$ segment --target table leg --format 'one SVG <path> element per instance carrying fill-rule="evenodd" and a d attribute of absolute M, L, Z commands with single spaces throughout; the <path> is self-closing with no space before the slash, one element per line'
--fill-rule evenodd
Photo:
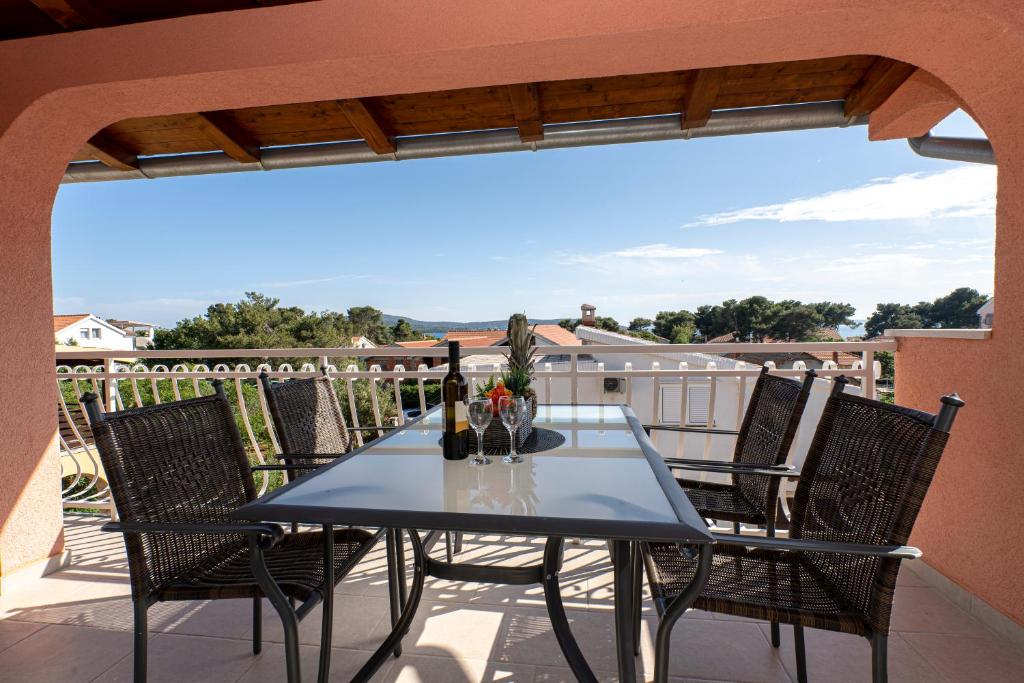
<path fill-rule="evenodd" d="M 352 681 L 360 683 L 370 680 L 388 658 L 392 655 L 404 636 L 408 631 L 421 599 L 425 575 L 426 559 L 422 544 L 418 532 L 414 529 L 408 529 L 413 553 L 414 574 L 411 588 L 407 602 L 403 605 L 403 609 L 400 617 L 388 636 L 354 677 Z M 397 529 L 397 538 L 401 540 L 401 531 Z M 396 542 L 396 549 L 400 546 Z"/>
<path fill-rule="evenodd" d="M 616 644 L 620 683 L 634 683 L 636 679 L 634 636 L 634 586 L 633 577 L 635 561 L 633 542 L 615 540 L 614 545 L 614 605 Z"/>
<path fill-rule="evenodd" d="M 387 567 L 389 588 L 390 614 L 392 629 L 396 625 L 401 615 L 402 608 L 404 604 L 404 591 L 400 590 L 400 580 L 404 582 L 404 578 L 400 579 L 399 566 L 400 561 L 397 545 L 403 542 L 397 529 L 386 529 L 386 539 Z M 399 642 L 393 654 L 397 657 L 401 655 L 401 645 Z"/>
<path fill-rule="evenodd" d="M 571 632 L 561 599 L 558 573 L 560 572 L 563 539 L 559 537 L 549 537 L 546 542 L 542 566 L 543 584 L 546 605 L 553 631 L 565 658 L 578 681 L 585 683 L 596 683 L 597 680 L 582 654 L 576 641 Z"/>
<path fill-rule="evenodd" d="M 335 575 L 334 566 L 334 541 L 332 525 L 326 524 L 322 528 L 323 537 L 324 589 L 322 604 L 322 628 L 319 663 L 318 683 L 327 683 L 329 678 L 332 650 L 333 611 Z"/>
<path fill-rule="evenodd" d="M 668 677 L 668 663 L 671 632 L 676 622 L 686 611 L 698 597 L 709 575 L 713 559 L 713 547 L 709 544 L 700 544 L 698 552 L 698 567 L 694 577 L 687 588 L 674 599 L 670 604 L 666 606 L 658 627 L 656 638 L 655 674 L 654 679 L 655 683 L 667 683 Z"/>

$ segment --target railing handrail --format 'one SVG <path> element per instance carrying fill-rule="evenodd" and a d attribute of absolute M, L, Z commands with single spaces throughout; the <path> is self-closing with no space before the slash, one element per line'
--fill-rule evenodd
<path fill-rule="evenodd" d="M 841 342 L 718 343 L 697 344 L 601 345 L 596 344 L 578 345 L 538 346 L 538 353 L 545 355 L 567 355 L 574 356 L 592 353 L 611 354 L 660 355 L 687 353 L 724 354 L 763 352 L 777 354 L 808 352 L 841 352 L 856 353 L 897 350 L 898 342 L 893 337 L 869 341 Z M 447 348 L 443 346 L 408 348 L 391 346 L 372 348 L 322 347 L 264 349 L 152 350 L 96 350 L 57 351 L 56 356 L 58 361 L 131 358 L 270 358 L 293 357 L 396 357 L 400 358 L 447 357 Z M 507 347 L 490 346 L 486 347 L 464 347 L 461 355 L 493 355 L 501 352 Z"/>

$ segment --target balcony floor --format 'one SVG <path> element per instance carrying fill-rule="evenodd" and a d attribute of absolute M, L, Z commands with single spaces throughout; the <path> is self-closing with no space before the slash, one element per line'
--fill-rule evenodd
<path fill-rule="evenodd" d="M 98 532 L 101 517 L 68 516 L 66 529 L 73 565 L 0 599 L 0 682 L 61 683 L 131 681 L 131 612 L 126 562 L 120 536 Z M 484 681 L 553 683 L 572 680 L 551 632 L 540 589 L 430 581 L 401 658 L 387 663 L 374 680 L 468 682 Z M 251 602 L 235 601 L 162 603 L 150 609 L 150 681 L 233 682 L 282 681 L 284 670 L 279 620 L 271 607 L 264 606 L 264 653 L 251 656 Z M 970 680 L 1021 681 L 1024 656 L 914 574 L 912 563 L 904 563 L 896 596 L 890 641 L 891 681 L 953 682 Z M 791 630 L 784 627 L 781 651 L 770 648 L 767 624 L 691 611 L 675 628 L 671 670 L 677 681 L 795 682 Z M 567 547 L 562 593 L 579 643 L 601 680 L 615 681 L 610 565 L 604 543 L 589 541 Z M 348 681 L 388 631 L 386 585 L 382 543 L 337 589 L 332 680 Z M 834 683 L 871 680 L 868 642 L 856 637 L 810 630 L 806 633 L 810 680 Z M 467 537 L 462 560 L 536 563 L 543 545 L 535 539 L 481 536 Z M 300 624 L 304 680 L 315 680 L 320 614 L 314 613 Z M 653 672 L 653 609 L 646 602 L 640 670 L 648 680 Z"/>

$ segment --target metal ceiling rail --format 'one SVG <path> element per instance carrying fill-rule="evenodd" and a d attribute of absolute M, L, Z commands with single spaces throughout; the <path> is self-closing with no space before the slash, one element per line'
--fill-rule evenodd
<path fill-rule="evenodd" d="M 994 151 L 989 140 L 982 138 L 939 137 L 928 134 L 920 137 L 908 138 L 907 141 L 912 150 L 919 155 L 925 157 L 957 161 L 995 165 Z"/>
<path fill-rule="evenodd" d="M 522 142 L 515 128 L 396 138 L 396 153 L 378 154 L 372 151 L 363 140 L 261 149 L 259 163 L 241 164 L 222 152 L 150 157 L 139 159 L 139 170 L 120 171 L 98 162 L 77 162 L 69 165 L 61 183 L 92 182 L 295 168 L 509 152 L 530 151 L 599 145 L 842 127 L 867 124 L 867 117 L 846 117 L 842 101 L 835 101 L 715 111 L 704 127 L 682 129 L 679 114 L 590 122 L 543 125 L 544 139 L 534 142 Z"/>

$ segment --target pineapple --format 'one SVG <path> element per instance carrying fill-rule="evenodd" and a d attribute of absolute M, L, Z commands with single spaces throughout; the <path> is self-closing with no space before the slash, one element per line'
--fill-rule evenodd
<path fill-rule="evenodd" d="M 533 400 L 533 407 L 534 415 L 537 408 L 536 401 L 536 392 L 530 386 L 533 377 L 534 365 L 533 356 L 536 350 L 534 330 L 529 325 L 525 314 L 517 313 L 509 318 L 507 333 L 509 346 L 506 357 L 509 370 L 502 375 L 505 385 L 516 395 L 521 396 L 528 400 Z"/>

